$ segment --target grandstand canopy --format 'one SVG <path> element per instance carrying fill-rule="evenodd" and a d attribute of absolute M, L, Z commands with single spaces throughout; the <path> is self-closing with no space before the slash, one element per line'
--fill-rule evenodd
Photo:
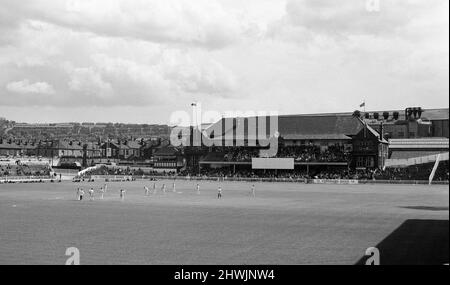
<path fill-rule="evenodd" d="M 393 139 L 389 140 L 390 159 L 407 159 L 416 158 L 439 154 L 440 153 L 444 153 L 449 151 L 449 138 L 418 138 L 416 139 Z"/>
<path fill-rule="evenodd" d="M 425 156 L 434 155 L 442 153 L 443 152 L 437 151 L 393 151 L 390 157 L 390 159 L 407 159 L 421 157 Z"/>
<path fill-rule="evenodd" d="M 397 150 L 409 150 L 413 149 L 428 150 L 439 150 L 448 151 L 449 147 L 449 138 L 416 138 L 414 139 L 389 139 L 389 148 L 392 150 L 396 149 Z"/>

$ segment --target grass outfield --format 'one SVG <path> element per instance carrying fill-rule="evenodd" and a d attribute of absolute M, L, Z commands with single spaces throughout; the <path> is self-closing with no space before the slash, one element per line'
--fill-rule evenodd
<path fill-rule="evenodd" d="M 144 185 L 152 186 L 153 182 L 110 182 L 104 200 L 88 201 L 87 194 L 84 201 L 75 201 L 75 188 L 82 187 L 86 190 L 92 186 L 98 189 L 104 182 L 82 183 L 72 183 L 0 184 L 0 264 L 65 264 L 65 249 L 72 246 L 79 248 L 81 264 L 356 264 L 363 256 L 367 247 L 380 246 L 381 263 L 395 262 L 404 263 L 433 263 L 448 262 L 448 245 L 449 195 L 448 186 L 372 185 L 312 185 L 284 183 L 256 183 L 256 199 L 249 195 L 251 183 L 241 182 L 222 182 L 223 200 L 216 199 L 218 182 L 200 182 L 201 192 L 198 196 L 195 189 L 196 182 L 176 181 L 176 193 L 172 193 L 172 181 L 166 180 L 167 194 L 144 196 Z M 122 187 L 127 190 L 125 200 L 119 201 L 119 191 Z M 157 181 L 158 190 L 164 181 Z"/>

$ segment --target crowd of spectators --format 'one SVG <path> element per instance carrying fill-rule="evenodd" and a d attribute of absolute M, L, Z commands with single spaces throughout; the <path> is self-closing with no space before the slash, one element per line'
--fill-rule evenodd
<path fill-rule="evenodd" d="M 279 171 L 271 170 L 238 170 L 234 172 L 228 169 L 203 169 L 199 174 L 192 174 L 188 172 L 181 172 L 176 175 L 183 176 L 217 177 L 224 178 L 278 178 L 301 179 L 373 179 L 373 172 L 370 171 L 331 170 L 313 171 L 309 173 L 305 171 L 295 170 L 277 170 Z"/>
<path fill-rule="evenodd" d="M 51 170 L 50 166 L 46 165 L 36 165 L 18 164 L 10 165 L 12 164 L 8 164 L 4 165 L 0 165 L 0 176 L 49 176 L 51 171 Z"/>
<path fill-rule="evenodd" d="M 144 175 L 144 171 L 140 168 L 136 169 L 128 167 L 123 168 L 119 167 L 118 167 L 99 166 L 101 167 L 94 168 L 84 173 L 83 176 L 88 177 L 94 175 L 125 175 L 129 176 L 138 175 Z"/>
<path fill-rule="evenodd" d="M 179 176 L 191 176 L 229 178 L 277 178 L 300 179 L 338 179 L 361 180 L 421 180 L 425 181 L 428 180 L 432 166 L 427 166 L 403 168 L 389 168 L 385 170 L 373 169 L 362 170 L 338 169 L 333 169 L 313 170 L 308 173 L 303 170 L 265 170 L 236 170 L 236 172 L 228 168 L 210 169 L 206 168 L 201 170 L 200 174 L 193 174 L 188 171 L 184 171 L 177 174 Z M 448 161 L 439 166 L 434 177 L 434 181 L 449 181 Z"/>
<path fill-rule="evenodd" d="M 17 173 L 17 167 L 14 165 L 7 164 L 3 165 L 0 165 L 0 176 L 7 176 L 16 175 Z"/>
<path fill-rule="evenodd" d="M 304 170 L 267 170 L 239 169 L 234 172 L 231 168 L 216 168 L 218 169 L 203 168 L 200 173 L 194 173 L 193 171 L 185 170 L 177 172 L 173 171 L 155 172 L 157 171 L 144 171 L 141 169 L 108 167 L 104 166 L 91 170 L 82 176 L 89 177 L 93 175 L 114 175 L 137 176 L 148 175 L 173 177 L 174 176 L 195 177 L 212 178 L 210 177 L 227 178 L 271 178 L 302 179 L 338 179 L 361 180 L 428 180 L 431 171 L 432 165 L 425 166 L 417 166 L 406 168 L 389 168 L 383 171 L 378 169 L 368 170 L 353 170 L 340 168 L 332 169 L 313 169 L 308 173 Z M 448 162 L 441 164 L 435 174 L 434 181 L 449 181 Z"/>
<path fill-rule="evenodd" d="M 224 160 L 227 161 L 235 161 L 240 162 L 247 161 L 251 161 L 252 157 L 258 157 L 259 155 L 259 150 L 240 147 L 234 147 L 229 149 L 228 149 L 226 153 L 224 155 Z"/>
<path fill-rule="evenodd" d="M 434 163 L 430 163 L 424 165 L 412 166 L 404 168 L 388 168 L 383 171 L 377 171 L 374 176 L 378 180 L 428 180 L 433 168 Z M 435 173 L 433 180 L 436 181 L 449 181 L 449 165 L 448 161 L 443 161 L 445 162 L 441 162 Z"/>
<path fill-rule="evenodd" d="M 176 175 L 176 171 L 164 171 L 160 172 L 153 170 L 144 170 L 140 168 L 121 167 L 101 166 L 100 167 L 94 168 L 90 170 L 85 172 L 81 177 L 87 177 L 101 175 L 107 175 L 114 176 L 112 175 L 123 176 L 141 176 L 145 175 L 164 176 L 171 176 Z"/>
<path fill-rule="evenodd" d="M 310 145 L 312 146 L 294 146 L 284 147 L 280 148 L 277 154 L 277 157 L 288 158 L 293 158 L 297 162 L 347 162 L 350 157 L 350 153 L 346 152 L 344 148 L 340 146 L 331 146 L 322 152 L 319 146 Z"/>
<path fill-rule="evenodd" d="M 343 146 L 330 146 L 325 150 L 321 150 L 319 146 L 311 145 L 306 145 L 304 146 L 295 146 L 279 147 L 276 157 L 283 158 L 293 158 L 297 162 L 347 162 L 350 158 L 350 153 L 345 150 Z M 251 157 L 259 157 L 259 151 L 258 149 L 242 147 L 232 147 L 222 149 L 224 161 L 247 162 L 251 161 Z"/>

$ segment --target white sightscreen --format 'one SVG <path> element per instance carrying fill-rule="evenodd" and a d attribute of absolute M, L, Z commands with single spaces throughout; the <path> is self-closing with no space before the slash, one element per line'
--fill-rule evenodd
<path fill-rule="evenodd" d="M 294 169 L 294 159 L 292 158 L 252 158 L 252 169 Z"/>

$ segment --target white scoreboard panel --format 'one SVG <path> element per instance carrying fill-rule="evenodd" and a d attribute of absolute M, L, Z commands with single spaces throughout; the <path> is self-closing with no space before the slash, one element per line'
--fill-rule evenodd
<path fill-rule="evenodd" d="M 294 169 L 294 158 L 252 158 L 252 169 Z"/>

